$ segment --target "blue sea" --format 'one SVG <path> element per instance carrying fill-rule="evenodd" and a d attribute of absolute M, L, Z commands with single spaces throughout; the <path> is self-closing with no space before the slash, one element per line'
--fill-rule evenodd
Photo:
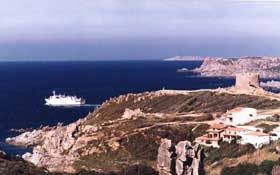
<path fill-rule="evenodd" d="M 163 88 L 168 89 L 186 89 L 191 90 L 196 89 L 226 87 L 234 84 L 234 79 L 218 78 L 210 78 L 200 77 L 190 72 L 179 73 L 175 70 L 185 67 L 191 69 L 199 66 L 202 62 L 175 62 L 153 61 L 96 61 L 84 62 L 0 62 L 0 146 L 5 152 L 16 154 L 21 154 L 29 150 L 23 148 L 11 146 L 4 143 L 5 138 L 19 134 L 10 131 L 11 128 L 35 128 L 41 125 L 48 125 L 52 126 L 60 122 L 67 124 L 87 115 L 89 112 L 94 110 L 94 105 L 99 104 L 109 98 L 128 93 L 134 93 L 158 90 Z M 44 105 L 44 99 L 50 95 L 53 90 L 60 93 L 64 93 L 68 95 L 76 95 L 86 99 L 87 105 L 79 107 L 51 107 Z"/>

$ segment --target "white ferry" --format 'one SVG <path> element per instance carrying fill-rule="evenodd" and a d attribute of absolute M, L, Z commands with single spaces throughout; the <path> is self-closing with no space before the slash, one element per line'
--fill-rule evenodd
<path fill-rule="evenodd" d="M 54 91 L 53 90 L 53 95 L 48 98 L 45 98 L 45 102 L 47 102 L 44 104 L 51 106 L 74 106 L 81 105 L 85 104 L 85 99 L 74 96 L 68 96 L 54 93 L 56 92 Z"/>

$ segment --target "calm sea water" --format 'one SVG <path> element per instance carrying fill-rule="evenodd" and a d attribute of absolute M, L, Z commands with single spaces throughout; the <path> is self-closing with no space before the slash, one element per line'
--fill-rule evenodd
<path fill-rule="evenodd" d="M 5 138 L 16 135 L 17 134 L 10 131 L 11 128 L 21 128 L 38 127 L 41 125 L 55 125 L 59 122 L 67 124 L 81 118 L 94 109 L 93 104 L 100 104 L 105 100 L 111 97 L 131 92 L 134 93 L 138 92 L 158 90 L 164 87 L 167 89 L 191 89 L 226 87 L 234 83 L 234 79 L 212 78 L 197 77 L 192 73 L 179 73 L 175 71 L 181 67 L 192 68 L 199 66 L 202 62 L 174 62 L 152 61 L 113 61 L 111 62 L 8 62 L 0 63 L 0 103 L 0 147 L 7 152 L 17 154 L 22 154 L 26 149 L 10 146 L 3 143 Z M 88 106 L 67 108 L 63 107 L 49 107 L 44 105 L 44 98 L 49 96 L 53 90 L 63 93 L 80 96 L 86 99 Z"/>

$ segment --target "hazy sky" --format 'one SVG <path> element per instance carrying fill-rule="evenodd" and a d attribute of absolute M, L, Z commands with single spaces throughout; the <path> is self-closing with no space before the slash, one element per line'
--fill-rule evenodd
<path fill-rule="evenodd" d="M 212 1 L 166 0 L 12 0 L 6 1 L 0 0 L 0 60 L 7 60 L 71 60 L 75 59 L 80 60 L 89 59 L 93 60 L 128 59 L 160 59 L 176 55 L 196 55 L 229 56 L 252 55 L 280 55 L 280 1 L 228 0 Z"/>

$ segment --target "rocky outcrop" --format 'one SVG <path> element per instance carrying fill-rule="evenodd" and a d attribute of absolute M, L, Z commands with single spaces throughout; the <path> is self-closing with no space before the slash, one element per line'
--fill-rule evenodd
<path fill-rule="evenodd" d="M 142 109 L 137 108 L 139 109 L 132 110 L 128 108 L 126 108 L 124 114 L 122 115 L 122 119 L 137 119 L 137 117 L 142 116 L 146 115 L 140 110 Z"/>
<path fill-rule="evenodd" d="M 77 147 L 85 146 L 86 142 L 79 142 L 78 134 L 81 124 L 84 120 L 79 120 L 73 123 L 66 126 L 46 127 L 39 129 L 23 133 L 17 137 L 11 138 L 7 138 L 6 142 L 10 144 L 24 146 L 28 147 L 33 146 L 33 153 L 27 153 L 23 155 L 23 158 L 39 167 L 44 167 L 52 171 L 59 171 L 74 172 L 74 169 L 70 166 L 76 159 L 79 155 L 75 151 Z"/>
<path fill-rule="evenodd" d="M 180 142 L 175 146 L 171 144 L 171 140 L 166 139 L 162 139 L 158 152 L 157 167 L 160 175 L 201 175 L 204 173 L 203 172 L 204 151 L 203 147 L 197 144 L 193 146 L 192 146 L 191 142 L 187 141 L 182 141 Z"/>
<path fill-rule="evenodd" d="M 171 175 L 172 173 L 171 168 L 171 164 L 172 160 L 171 155 L 175 153 L 170 150 L 171 146 L 172 148 L 171 140 L 167 139 L 162 139 L 160 146 L 158 150 L 157 163 L 157 168 L 160 173 L 160 175 Z"/>
<path fill-rule="evenodd" d="M 261 78 L 280 78 L 280 57 L 252 57 L 230 58 L 214 58 L 209 57 L 205 58 L 203 63 L 200 67 L 193 70 L 194 72 L 198 72 L 199 73 L 203 76 L 214 77 L 231 77 L 235 76 L 236 73 L 251 72 L 257 73 L 259 74 Z"/>

